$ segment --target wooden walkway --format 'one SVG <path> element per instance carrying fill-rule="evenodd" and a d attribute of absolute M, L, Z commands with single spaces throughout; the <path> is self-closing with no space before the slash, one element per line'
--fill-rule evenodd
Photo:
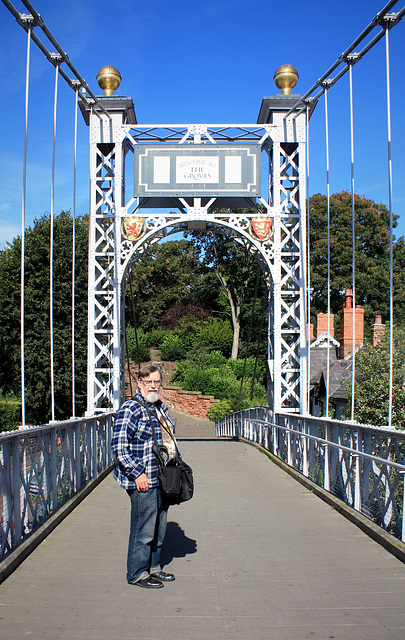
<path fill-rule="evenodd" d="M 294 480 L 255 448 L 245 443 L 213 438 L 212 425 L 179 415 L 178 430 L 183 457 L 195 470 L 196 495 L 190 502 L 170 509 L 164 556 L 167 569 L 176 574 L 176 581 L 157 591 L 146 590 L 126 584 L 125 569 L 129 519 L 129 500 L 110 475 L 67 517 L 0 587 L 0 640 L 133 640 L 239 640 L 301 640 L 305 639 L 376 640 L 403 640 L 405 636 L 405 566 L 357 528 Z"/>

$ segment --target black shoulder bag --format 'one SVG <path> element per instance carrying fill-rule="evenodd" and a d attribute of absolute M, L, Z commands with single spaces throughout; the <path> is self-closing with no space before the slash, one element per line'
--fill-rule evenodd
<path fill-rule="evenodd" d="M 146 403 L 142 405 L 146 408 L 151 425 L 154 440 L 153 451 L 156 456 L 158 464 L 158 476 L 161 495 L 170 505 L 179 504 L 189 500 L 193 497 L 194 489 L 193 472 L 190 466 L 183 461 L 176 442 L 170 431 L 166 430 L 172 438 L 175 448 L 176 454 L 174 459 L 168 459 L 167 450 L 163 445 L 159 445 L 157 439 L 154 424 L 150 410 Z"/>

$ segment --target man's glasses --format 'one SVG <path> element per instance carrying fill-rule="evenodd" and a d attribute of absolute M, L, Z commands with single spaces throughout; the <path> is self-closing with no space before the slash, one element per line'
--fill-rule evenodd
<path fill-rule="evenodd" d="M 140 377 L 140 381 L 145 387 L 149 388 L 153 385 L 157 387 L 158 387 L 161 385 L 161 381 L 145 380 L 141 378 Z"/>

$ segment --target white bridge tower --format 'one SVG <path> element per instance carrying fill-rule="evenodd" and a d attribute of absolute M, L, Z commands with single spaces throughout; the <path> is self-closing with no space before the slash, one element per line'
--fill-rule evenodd
<path fill-rule="evenodd" d="M 124 296 L 126 281 L 132 266 L 149 245 L 173 233 L 189 229 L 211 229 L 246 246 L 260 263 L 266 278 L 268 290 L 268 397 L 270 407 L 276 411 L 306 412 L 307 349 L 305 304 L 306 226 L 306 126 L 315 104 L 307 105 L 290 92 L 299 77 L 293 66 L 283 64 L 273 76 L 281 94 L 263 99 L 256 124 L 179 125 L 137 124 L 132 98 L 113 95 L 122 80 L 115 67 L 103 67 L 96 78 L 105 95 L 99 99 L 109 117 L 94 104 L 92 108 L 81 104 L 82 113 L 90 129 L 90 200 L 88 356 L 88 413 L 92 414 L 118 408 L 124 398 Z M 234 209 L 243 209 L 246 213 L 233 213 Z"/>

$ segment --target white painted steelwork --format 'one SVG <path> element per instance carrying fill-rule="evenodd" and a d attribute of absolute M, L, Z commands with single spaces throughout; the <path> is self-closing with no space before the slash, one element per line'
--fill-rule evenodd
<path fill-rule="evenodd" d="M 306 377 L 305 296 L 306 230 L 305 113 L 295 119 L 294 124 L 282 119 L 295 96 L 289 96 L 286 107 L 277 98 L 271 124 L 167 125 L 142 125 L 124 122 L 133 105 L 131 99 L 114 97 L 99 98 L 112 117 L 110 122 L 95 108 L 87 114 L 90 127 L 91 170 L 90 252 L 89 257 L 88 414 L 117 409 L 123 400 L 124 386 L 124 295 L 126 279 L 134 263 L 148 246 L 171 234 L 182 230 L 199 229 L 213 230 L 244 245 L 258 259 L 266 278 L 269 294 L 269 404 L 275 409 L 303 413 L 306 409 Z M 241 148 L 256 144 L 265 158 L 267 170 L 265 196 L 240 198 L 240 191 L 228 197 L 193 194 L 188 196 L 159 193 L 159 197 L 135 197 L 137 186 L 125 188 L 125 180 L 134 175 L 133 158 L 137 146 L 154 144 L 158 150 L 192 147 L 211 149 L 235 149 L 235 143 Z M 244 209 L 247 213 L 233 213 L 235 208 Z"/>
<path fill-rule="evenodd" d="M 115 413 L 107 413 L 102 416 L 72 420 L 0 434 L 0 559 L 5 556 L 90 481 L 112 466 L 111 440 Z"/>
<path fill-rule="evenodd" d="M 405 432 L 382 427 L 376 427 L 322 418 L 305 417 L 284 413 L 273 413 L 269 408 L 245 409 L 216 422 L 216 436 L 240 437 L 260 445 L 311 480 L 343 501 L 404 542 L 405 538 L 404 498 L 405 458 Z"/>

